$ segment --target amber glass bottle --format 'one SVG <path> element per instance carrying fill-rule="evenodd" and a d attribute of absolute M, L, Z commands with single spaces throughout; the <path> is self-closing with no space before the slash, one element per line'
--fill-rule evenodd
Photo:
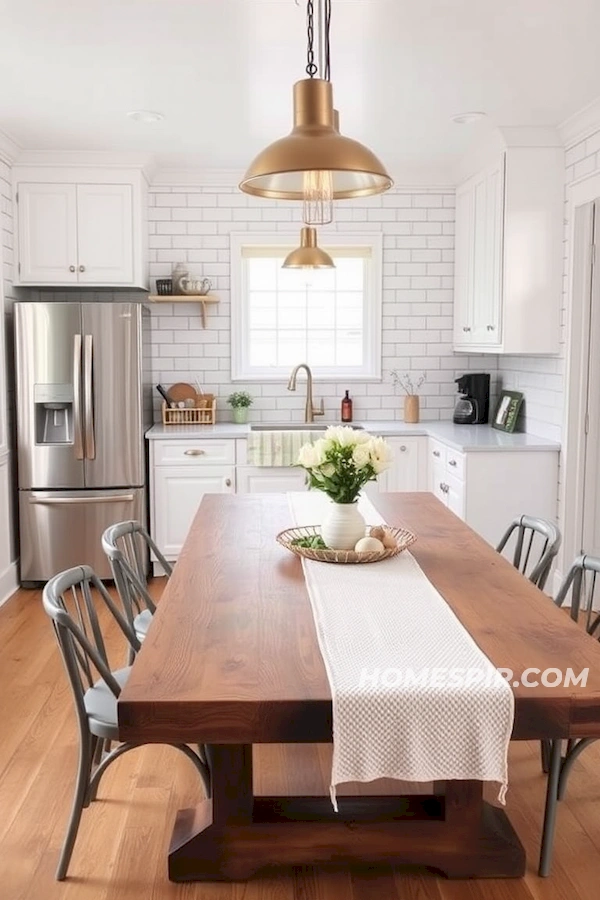
<path fill-rule="evenodd" d="M 346 389 L 345 396 L 342 400 L 341 407 L 341 422 L 348 423 L 352 422 L 352 401 L 349 395 L 349 391 Z"/>

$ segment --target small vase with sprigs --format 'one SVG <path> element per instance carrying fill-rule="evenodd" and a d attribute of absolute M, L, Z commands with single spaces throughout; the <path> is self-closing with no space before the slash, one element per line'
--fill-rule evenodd
<path fill-rule="evenodd" d="M 426 380 L 426 373 L 423 373 L 414 383 L 410 373 L 401 374 L 395 369 L 390 372 L 395 391 L 400 387 L 405 394 L 404 401 L 404 421 L 407 423 L 418 423 L 420 419 L 420 399 L 417 392 Z"/>

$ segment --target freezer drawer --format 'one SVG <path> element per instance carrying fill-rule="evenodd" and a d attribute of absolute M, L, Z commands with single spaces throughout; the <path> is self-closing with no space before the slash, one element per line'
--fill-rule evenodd
<path fill-rule="evenodd" d="M 108 526 L 117 522 L 132 519 L 145 523 L 145 506 L 144 489 L 69 491 L 19 491 L 21 583 L 46 581 L 62 570 L 82 564 L 90 565 L 101 578 L 111 578 L 110 568 L 101 547 L 101 535 Z"/>

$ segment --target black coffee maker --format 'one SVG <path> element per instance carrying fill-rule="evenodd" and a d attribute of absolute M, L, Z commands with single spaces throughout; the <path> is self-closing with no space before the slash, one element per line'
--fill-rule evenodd
<path fill-rule="evenodd" d="M 453 422 L 457 424 L 480 424 L 488 422 L 489 412 L 490 382 L 490 375 L 485 373 L 468 373 L 455 380 L 458 386 L 459 397 L 454 408 Z"/>

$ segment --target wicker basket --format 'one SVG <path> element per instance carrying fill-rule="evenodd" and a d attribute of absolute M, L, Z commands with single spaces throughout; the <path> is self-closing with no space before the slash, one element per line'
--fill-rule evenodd
<path fill-rule="evenodd" d="M 169 408 L 163 401 L 162 408 L 162 416 L 163 424 L 168 425 L 214 425 L 216 421 L 216 397 L 209 405 L 181 408 Z"/>
<path fill-rule="evenodd" d="M 375 551 L 357 552 L 353 550 L 314 549 L 297 546 L 293 543 L 294 539 L 320 535 L 320 526 L 303 526 L 285 530 L 277 535 L 276 540 L 284 547 L 296 555 L 316 561 L 347 564 L 352 563 L 370 563 L 380 561 L 395 556 L 411 545 L 416 540 L 416 536 L 406 529 L 385 525 L 384 530 L 395 539 L 396 546 L 392 548 L 387 548 L 382 551 Z M 366 528 L 366 534 L 370 533 L 370 528 Z"/>

